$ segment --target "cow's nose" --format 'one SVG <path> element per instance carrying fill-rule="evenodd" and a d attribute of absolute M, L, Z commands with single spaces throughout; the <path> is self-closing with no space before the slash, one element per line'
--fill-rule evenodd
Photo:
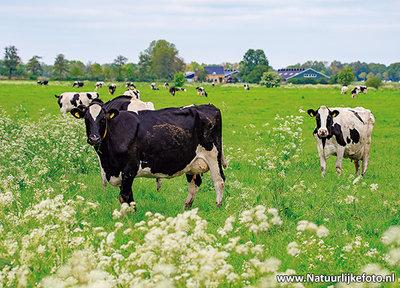
<path fill-rule="evenodd" d="M 88 137 L 88 140 L 87 140 L 90 145 L 95 145 L 99 143 L 100 141 L 100 137 L 97 135 L 92 135 Z"/>
<path fill-rule="evenodd" d="M 327 130 L 323 129 L 320 129 L 318 132 L 320 136 L 326 136 L 328 134 Z"/>

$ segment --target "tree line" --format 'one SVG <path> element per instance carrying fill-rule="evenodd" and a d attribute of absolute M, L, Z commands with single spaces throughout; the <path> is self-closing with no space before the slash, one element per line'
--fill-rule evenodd
<path fill-rule="evenodd" d="M 175 45 L 165 40 L 155 40 L 150 43 L 149 47 L 140 53 L 138 63 L 129 63 L 127 58 L 121 55 L 117 56 L 112 63 L 101 64 L 89 62 L 85 64 L 78 60 L 67 60 L 63 54 L 57 54 L 53 65 L 48 65 L 40 61 L 41 57 L 35 54 L 25 65 L 18 54 L 18 49 L 13 45 L 5 47 L 4 59 L 0 61 L 0 75 L 11 79 L 12 77 L 27 78 L 34 80 L 39 79 L 64 80 L 93 80 L 150 82 L 154 81 L 172 81 L 177 73 L 181 77 L 183 71 L 197 71 L 198 81 L 205 81 L 207 72 L 202 68 L 213 65 L 195 62 L 187 63 L 179 56 L 179 52 Z M 291 65 L 284 68 L 311 68 L 330 77 L 327 83 L 339 83 L 337 74 L 346 68 L 351 68 L 355 80 L 362 81 L 375 78 L 387 81 L 400 81 L 400 63 L 394 63 L 388 66 L 382 64 L 361 62 L 343 63 L 336 61 L 329 63 L 325 61 L 308 61 L 302 64 Z M 240 72 L 233 75 L 233 82 L 261 83 L 264 73 L 271 73 L 275 70 L 270 66 L 264 51 L 260 49 L 249 49 L 244 55 L 242 60 L 238 63 L 221 63 L 225 70 L 235 70 Z"/>

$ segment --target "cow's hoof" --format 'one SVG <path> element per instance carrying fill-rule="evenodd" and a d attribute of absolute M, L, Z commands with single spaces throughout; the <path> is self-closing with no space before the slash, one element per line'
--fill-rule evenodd
<path fill-rule="evenodd" d="M 125 203 L 125 202 L 122 196 L 120 194 L 119 199 L 119 200 L 121 204 Z"/>
<path fill-rule="evenodd" d="M 222 202 L 218 203 L 217 201 L 216 206 L 217 207 L 221 207 L 222 206 Z"/>

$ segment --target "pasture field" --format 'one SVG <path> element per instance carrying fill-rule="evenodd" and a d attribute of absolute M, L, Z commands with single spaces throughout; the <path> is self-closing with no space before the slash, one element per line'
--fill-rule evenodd
<path fill-rule="evenodd" d="M 368 95 L 361 94 L 356 98 L 340 94 L 340 87 L 288 87 L 268 89 L 252 86 L 248 92 L 240 85 L 205 86 L 209 97 L 198 96 L 194 85 L 186 84 L 187 92 L 179 92 L 173 97 L 158 83 L 159 91 L 151 91 L 149 83 L 137 83 L 143 101 L 152 101 L 157 109 L 211 103 L 221 109 L 223 121 L 223 145 L 227 162 L 225 190 L 222 208 L 215 207 L 215 193 L 209 173 L 204 174 L 203 183 L 191 209 L 181 211 L 187 195 L 186 176 L 163 181 L 161 191 L 157 193 L 154 179 L 136 178 L 132 187 L 137 210 L 124 206 L 125 213 L 121 213 L 118 197 L 120 189 L 109 186 L 102 188 L 98 162 L 94 149 L 87 144 L 84 122 L 67 115 L 61 116 L 54 94 L 70 91 L 94 91 L 94 83 L 86 83 L 84 88 L 72 88 L 69 82 L 50 83 L 47 87 L 38 86 L 32 81 L 1 81 L 0 89 L 0 287 L 271 287 L 280 286 L 275 275 L 339 275 L 343 273 L 389 275 L 395 274 L 395 283 L 374 284 L 378 287 L 398 287 L 400 272 L 400 148 L 399 87 L 394 86 L 377 90 L 369 89 Z M 312 134 L 316 121 L 303 111 L 321 106 L 360 107 L 370 108 L 376 119 L 373 134 L 369 168 L 364 178 L 356 178 L 354 164 L 344 158 L 341 178 L 336 177 L 334 157 L 328 159 L 326 178 L 321 178 L 316 144 Z M 333 280 L 323 283 L 284 283 L 290 287 L 309 287 L 346 286 Z M 108 87 L 97 90 L 102 100 L 109 100 Z M 114 97 L 122 94 L 125 89 L 120 82 Z M 366 283 L 353 287 L 373 287 Z"/>

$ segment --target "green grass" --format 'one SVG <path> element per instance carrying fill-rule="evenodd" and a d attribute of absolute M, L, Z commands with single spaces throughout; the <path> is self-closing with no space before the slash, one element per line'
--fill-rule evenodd
<path fill-rule="evenodd" d="M 177 92 L 174 98 L 164 88 L 152 92 L 149 83 L 138 83 L 142 101 L 152 101 L 157 109 L 168 107 L 211 103 L 221 109 L 223 118 L 223 145 L 228 164 L 223 208 L 215 208 L 215 193 L 210 176 L 206 173 L 192 208 L 198 208 L 197 215 L 208 222 L 205 232 L 216 236 L 215 242 L 201 238 L 204 243 L 225 245 L 230 237 L 239 236 L 241 244 L 251 241 L 252 245 L 264 245 L 262 255 L 241 254 L 234 249 L 226 260 L 240 277 L 231 282 L 231 286 L 238 287 L 248 284 L 261 286 L 267 273 L 249 260 L 256 258 L 260 260 L 276 257 L 281 261 L 280 273 L 290 268 L 303 275 L 307 272 L 321 274 L 359 273 L 367 263 L 378 263 L 390 271 L 400 273 L 399 264 L 390 265 L 383 259 L 392 246 L 381 243 L 382 234 L 391 226 L 400 224 L 398 195 L 400 179 L 399 114 L 400 93 L 398 88 L 372 90 L 353 99 L 348 95 L 341 95 L 339 87 L 292 87 L 268 89 L 254 86 L 246 92 L 241 85 L 205 86 L 209 97 L 197 96 L 196 85 L 187 85 L 187 92 Z M 180 214 L 187 195 L 186 178 L 182 177 L 163 181 L 161 192 L 157 193 L 154 179 L 137 178 L 132 186 L 137 210 L 118 220 L 113 219 L 113 211 L 119 208 L 118 189 L 109 185 L 103 190 L 95 151 L 86 143 L 84 123 L 68 115 L 62 118 L 54 94 L 70 91 L 94 91 L 94 82 L 83 88 L 71 88 L 72 83 L 50 82 L 49 87 L 37 86 L 32 82 L 1 81 L 0 86 L 1 120 L 3 124 L 0 141 L 3 145 L 0 154 L 1 196 L 11 191 L 13 200 L 0 210 L 0 272 L 3 264 L 12 267 L 1 274 L 0 280 L 4 287 L 24 282 L 19 273 L 12 281 L 9 270 L 13 267 L 19 271 L 28 266 L 27 286 L 33 286 L 47 276 L 52 275 L 77 251 L 85 248 L 95 249 L 97 260 L 131 240 L 137 244 L 121 254 L 126 257 L 146 243 L 144 236 L 148 231 L 135 230 L 134 224 L 152 219 L 144 215 L 148 211 L 175 218 Z M 346 158 L 343 163 L 342 176 L 338 179 L 334 167 L 335 156 L 328 159 L 326 177 L 321 179 L 316 144 L 312 134 L 316 120 L 298 110 L 317 109 L 320 105 L 350 107 L 361 106 L 370 109 L 376 118 L 370 155 L 370 163 L 366 176 L 354 184 L 354 165 Z M 253 232 L 244 224 L 234 223 L 235 229 L 225 238 L 217 234 L 217 229 L 224 226 L 227 218 L 258 206 L 278 209 L 283 225 L 274 225 L 266 232 Z M 55 213 L 41 219 L 24 215 L 45 199 L 51 199 L 60 194 L 64 195 L 63 205 L 73 207 L 74 215 L 66 220 L 55 217 L 65 207 L 47 208 Z M 117 220 L 134 229 L 133 234 L 116 233 L 116 242 L 106 249 L 101 241 L 106 238 L 93 232 L 93 227 L 101 227 L 107 233 L 113 232 Z M 299 232 L 295 229 L 301 219 L 329 228 L 329 235 L 320 243 L 314 232 Z M 49 245 L 47 237 L 31 236 L 33 230 L 57 224 L 61 225 L 52 232 L 59 237 L 50 240 L 61 245 L 58 249 Z M 149 266 L 140 266 L 136 261 L 124 259 L 120 265 L 130 263 L 130 274 L 138 267 L 149 269 L 145 281 L 154 278 Z M 287 254 L 287 245 L 296 240 L 302 251 L 296 258 Z M 101 269 L 118 279 L 122 274 L 117 268 L 99 264 Z M 107 88 L 97 90 L 104 101 L 111 99 Z M 18 250 L 10 256 L 10 239 L 15 239 Z M 47 243 L 45 254 L 37 254 L 39 243 Z M 252 268 L 254 275 L 243 275 L 246 265 Z M 125 89 L 120 82 L 115 95 L 121 95 Z M 187 283 L 175 279 L 175 286 L 184 287 Z M 88 208 L 87 201 L 98 203 L 96 208 Z M 84 237 L 81 244 L 73 245 L 78 237 Z M 372 192 L 370 184 L 378 184 L 378 189 Z M 354 196 L 357 200 L 349 204 L 349 196 Z M 85 201 L 77 200 L 76 195 L 84 196 Z M 367 253 L 374 248 L 378 249 L 376 254 Z M 299 134 L 293 136 L 284 127 Z M 348 252 L 344 251 L 350 242 L 352 247 Z M 122 280 L 116 285 L 126 286 Z M 213 286 L 201 281 L 202 286 Z M 73 232 L 77 227 L 84 230 Z M 23 246 L 27 240 L 29 248 Z M 90 226 L 81 225 L 86 221 Z"/>

